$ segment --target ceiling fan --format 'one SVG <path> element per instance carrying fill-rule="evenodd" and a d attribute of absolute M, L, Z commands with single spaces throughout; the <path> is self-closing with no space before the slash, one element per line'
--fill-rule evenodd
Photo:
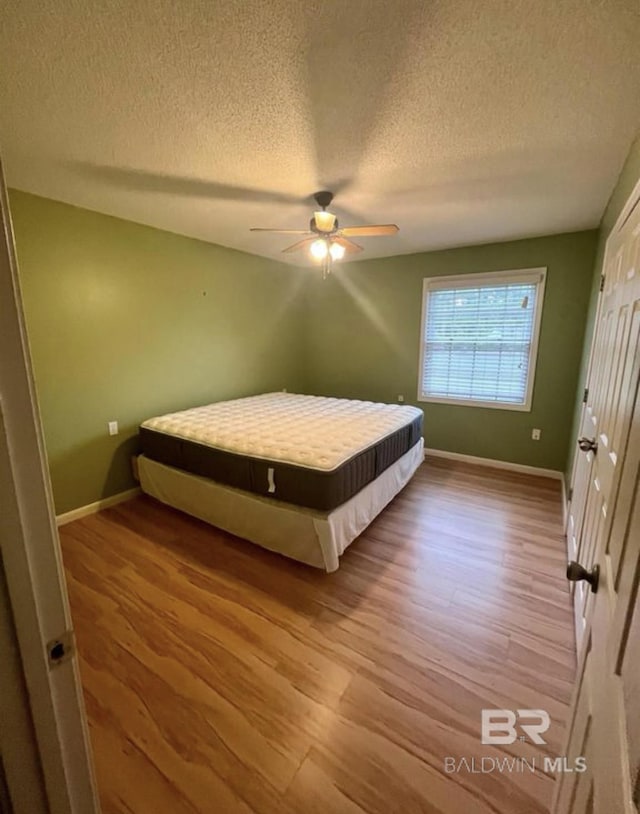
<path fill-rule="evenodd" d="M 250 231 L 264 232 L 293 235 L 305 235 L 305 237 L 284 249 L 283 254 L 308 249 L 313 259 L 322 262 L 323 276 L 330 272 L 332 262 L 342 259 L 347 254 L 362 252 L 364 248 L 350 238 L 355 237 L 384 236 L 395 235 L 400 229 L 396 224 L 354 226 L 340 227 L 336 214 L 326 211 L 335 196 L 329 191 L 319 191 L 313 196 L 320 209 L 314 212 L 307 229 L 300 230 L 253 227 Z"/>

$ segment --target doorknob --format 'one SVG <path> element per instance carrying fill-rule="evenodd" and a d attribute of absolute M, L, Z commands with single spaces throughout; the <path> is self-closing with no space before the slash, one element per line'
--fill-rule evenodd
<path fill-rule="evenodd" d="M 584 567 L 575 561 L 570 561 L 567 567 L 566 575 L 568 580 L 576 582 L 584 580 L 590 584 L 592 592 L 596 593 L 598 589 L 600 570 L 599 564 L 594 565 L 591 571 L 587 571 Z"/>
<path fill-rule="evenodd" d="M 598 444 L 595 439 L 591 439 L 584 437 L 578 438 L 578 445 L 581 450 L 585 452 L 593 451 L 594 455 L 597 451 Z"/>

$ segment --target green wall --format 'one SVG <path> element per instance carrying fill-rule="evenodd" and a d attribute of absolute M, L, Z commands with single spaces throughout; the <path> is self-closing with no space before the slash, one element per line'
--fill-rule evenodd
<path fill-rule="evenodd" d="M 598 241 L 592 278 L 583 351 L 579 373 L 568 453 L 566 464 L 566 482 L 570 483 L 575 448 L 574 442 L 578 435 L 582 406 L 582 400 L 586 379 L 588 361 L 595 320 L 596 309 L 606 241 L 618 217 L 640 177 L 640 135 L 639 133 L 631 147 L 604 213 L 598 234 Z"/>
<path fill-rule="evenodd" d="M 305 390 L 321 394 L 395 402 L 398 395 L 403 393 L 407 402 L 416 404 L 422 286 L 423 277 L 544 266 L 548 269 L 532 409 L 530 413 L 487 408 L 421 403 L 425 413 L 425 443 L 429 447 L 564 471 L 592 277 L 597 231 L 588 231 L 540 238 L 374 260 L 365 260 L 339 267 L 326 281 L 315 279 L 306 286 L 305 295 L 307 333 L 304 356 Z M 531 428 L 542 429 L 541 441 L 531 441 Z"/>
<path fill-rule="evenodd" d="M 151 416 L 221 399 L 296 386 L 300 335 L 299 272 L 282 264 L 12 190 L 10 198 L 27 324 L 57 510 L 58 514 L 133 487 L 129 459 L 135 448 L 138 423 Z M 106 426 L 111 419 L 120 422 L 120 435 L 109 437 Z"/>
<path fill-rule="evenodd" d="M 598 234 L 594 231 L 349 263 L 322 282 L 315 269 L 300 269 L 12 190 L 10 196 L 28 329 L 57 511 L 64 512 L 132 487 L 129 458 L 136 450 L 137 425 L 150 416 L 220 399 L 279 389 L 394 402 L 400 393 L 416 404 L 422 281 L 427 276 L 546 266 L 548 270 L 532 413 L 423 403 L 427 446 L 558 470 L 565 469 Z M 106 426 L 111 419 L 120 422 L 120 435 L 109 437 Z M 543 429 L 539 443 L 530 439 L 532 427 Z"/>

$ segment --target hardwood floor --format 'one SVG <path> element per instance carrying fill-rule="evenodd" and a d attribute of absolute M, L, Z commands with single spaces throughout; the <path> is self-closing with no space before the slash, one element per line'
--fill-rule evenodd
<path fill-rule="evenodd" d="M 436 814 L 531 814 L 548 810 L 554 779 L 543 770 L 542 757 L 561 753 L 575 666 L 571 608 L 564 571 L 559 482 L 430 458 L 411 482 L 343 556 L 339 572 L 328 575 L 259 549 L 144 497 L 61 527 L 60 532 L 104 814 L 210 814 Z M 480 744 L 480 718 L 482 708 L 545 709 L 552 717 L 545 747 L 523 742 L 501 747 Z M 468 761 L 458 772 L 446 772 L 446 757 Z M 527 758 L 494 770 L 487 759 Z"/>

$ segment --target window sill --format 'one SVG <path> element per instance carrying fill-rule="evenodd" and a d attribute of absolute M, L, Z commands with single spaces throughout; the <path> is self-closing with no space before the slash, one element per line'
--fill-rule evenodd
<path fill-rule="evenodd" d="M 503 402 L 483 401 L 464 399 L 450 399 L 426 396 L 418 394 L 417 400 L 422 403 L 432 403 L 452 405 L 464 407 L 474 407 L 523 412 L 531 412 L 531 403 L 519 404 L 514 404 Z"/>

